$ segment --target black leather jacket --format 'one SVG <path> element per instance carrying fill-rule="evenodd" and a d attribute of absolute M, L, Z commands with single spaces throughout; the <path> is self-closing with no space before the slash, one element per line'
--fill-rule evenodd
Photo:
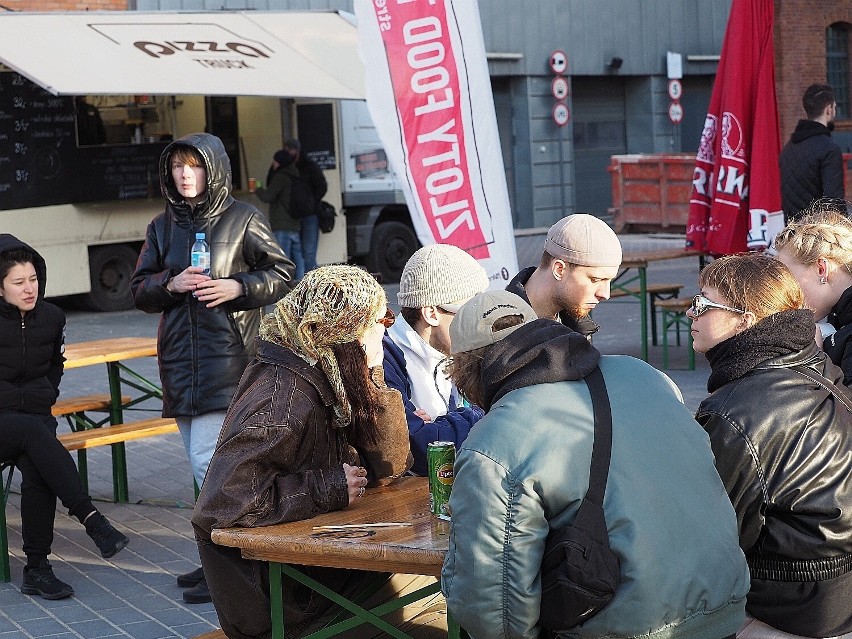
<path fill-rule="evenodd" d="M 136 307 L 148 313 L 162 313 L 158 333 L 158 360 L 164 395 L 163 416 L 189 416 L 227 409 L 245 366 L 251 361 L 263 306 L 274 303 L 287 292 L 293 265 L 275 240 L 265 216 L 253 206 L 232 198 L 230 164 L 221 140 L 209 134 L 198 133 L 183 137 L 167 147 L 160 158 L 160 179 L 162 192 L 167 201 L 166 210 L 150 223 L 131 284 Z M 190 249 L 196 233 L 204 231 L 211 251 L 211 277 L 236 279 L 243 286 L 243 295 L 211 309 L 188 294 L 173 294 L 166 289 L 167 282 L 190 265 Z M 207 172 L 207 199 L 192 209 L 178 193 L 172 180 L 169 159 L 175 144 L 194 147 L 204 159 Z"/>
<path fill-rule="evenodd" d="M 709 434 L 718 469 L 736 511 L 740 534 L 740 544 L 746 554 L 753 575 L 747 610 L 755 617 L 787 633 L 818 637 L 834 636 L 852 631 L 852 609 L 848 605 L 852 582 L 852 441 L 852 395 L 842 384 L 842 373 L 815 344 L 803 350 L 764 361 L 742 376 L 723 385 L 701 403 L 696 418 Z"/>

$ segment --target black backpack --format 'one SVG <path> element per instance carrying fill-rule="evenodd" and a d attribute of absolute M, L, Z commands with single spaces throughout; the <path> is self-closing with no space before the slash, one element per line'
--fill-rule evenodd
<path fill-rule="evenodd" d="M 589 487 L 573 523 L 563 528 L 551 531 L 546 540 L 541 570 L 541 603 L 539 625 L 555 633 L 564 631 L 586 621 L 607 605 L 614 595 L 620 581 L 619 560 L 610 547 L 603 509 L 603 499 L 607 481 L 612 445 L 612 430 L 611 409 L 605 382 L 599 366 L 584 379 L 590 390 L 594 413 L 594 440 L 591 458 Z"/>

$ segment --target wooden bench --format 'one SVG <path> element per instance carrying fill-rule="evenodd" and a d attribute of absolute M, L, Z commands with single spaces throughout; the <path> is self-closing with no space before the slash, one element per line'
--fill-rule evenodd
<path fill-rule="evenodd" d="M 660 301 L 666 299 L 677 298 L 684 284 L 666 283 L 661 284 L 651 284 L 647 285 L 646 289 L 650 311 L 651 325 L 651 337 L 653 345 L 657 345 L 657 325 L 656 316 L 657 306 Z M 610 299 L 629 296 L 638 297 L 640 294 L 640 287 L 616 288 L 611 289 Z"/>
<path fill-rule="evenodd" d="M 194 639 L 228 639 L 224 632 L 220 629 L 216 629 L 216 630 L 194 637 Z"/>
<path fill-rule="evenodd" d="M 126 459 L 123 444 L 128 441 L 165 434 L 178 432 L 177 422 L 172 418 L 155 418 L 107 426 L 94 427 L 56 435 L 58 439 L 68 451 L 83 452 L 87 449 L 99 446 L 113 445 L 113 482 L 118 487 L 122 487 L 126 495 L 127 488 Z M 3 507 L 0 511 L 0 581 L 7 582 L 11 580 L 8 550 L 8 542 L 6 526 L 5 507 L 14 467 L 14 461 L 0 461 L 0 475 L 8 469 L 8 476 L 4 483 L 3 498 Z M 87 479 L 81 472 L 81 480 L 87 485 Z"/>
<path fill-rule="evenodd" d="M 676 332 L 676 342 L 679 347 L 681 341 L 680 332 L 682 327 L 687 331 L 688 356 L 688 370 L 695 370 L 695 354 L 692 342 L 691 329 L 691 320 L 686 314 L 692 303 L 691 298 L 670 298 L 657 301 L 657 305 L 661 311 L 662 332 L 663 340 L 663 357 L 662 364 L 664 369 L 668 369 L 668 334 L 673 328 Z"/>

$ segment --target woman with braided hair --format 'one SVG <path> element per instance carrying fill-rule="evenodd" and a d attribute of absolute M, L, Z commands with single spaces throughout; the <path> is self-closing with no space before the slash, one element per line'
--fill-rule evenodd
<path fill-rule="evenodd" d="M 308 519 L 321 513 L 343 509 L 357 500 L 370 498 L 364 487 L 386 483 L 406 472 L 412 465 L 405 414 L 400 393 L 384 385 L 382 336 L 393 321 L 382 286 L 365 270 L 345 265 L 331 265 L 313 270 L 262 319 L 256 357 L 246 368 L 228 412 L 192 519 L 204 570 L 222 629 L 230 639 L 271 636 L 268 564 L 242 559 L 239 549 L 215 545 L 211 540 L 212 529 L 236 526 L 257 527 Z M 329 601 L 285 578 L 284 614 L 288 635 L 299 636 L 325 620 Z M 346 597 L 361 588 L 368 573 L 342 569 L 304 568 L 305 573 Z M 391 597 L 403 588 L 424 586 L 423 577 L 391 575 L 376 596 Z M 423 605 L 408 613 L 421 619 Z M 431 602 L 426 610 L 434 616 L 435 607 Z"/>
<path fill-rule="evenodd" d="M 775 241 L 777 256 L 791 271 L 803 290 L 806 306 L 814 311 L 819 331 L 816 337 L 831 360 L 843 370 L 845 386 L 852 384 L 852 221 L 846 215 L 846 203 L 840 200 L 821 199 L 815 202 L 795 221 L 789 223 L 778 235 Z"/>

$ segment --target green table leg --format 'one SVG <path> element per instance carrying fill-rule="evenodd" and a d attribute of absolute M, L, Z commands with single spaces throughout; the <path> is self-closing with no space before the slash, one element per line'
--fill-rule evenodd
<path fill-rule="evenodd" d="M 125 503 L 129 501 L 125 447 L 123 442 L 111 444 L 112 454 L 114 501 L 118 503 Z M 110 412 L 110 423 L 114 425 L 123 423 L 123 413 L 121 399 L 121 389 L 120 368 L 117 362 L 107 362 L 109 386 L 111 399 Z"/>
<path fill-rule="evenodd" d="M 644 361 L 648 362 L 648 308 L 646 268 L 639 268 L 640 296 L 640 306 L 641 346 L 641 356 Z"/>
<path fill-rule="evenodd" d="M 370 610 L 365 609 L 287 564 L 270 563 L 270 590 L 273 639 L 284 639 L 284 627 L 281 577 L 282 573 L 320 594 L 351 613 L 353 617 L 326 627 L 308 635 L 302 639 L 327 639 L 365 623 L 372 625 L 395 639 L 411 639 L 411 637 L 382 619 L 381 616 L 440 591 L 440 582 L 435 583 L 380 605 Z M 448 634 L 454 639 L 458 637 L 458 626 L 454 624 L 456 629 L 455 634 Z"/>

